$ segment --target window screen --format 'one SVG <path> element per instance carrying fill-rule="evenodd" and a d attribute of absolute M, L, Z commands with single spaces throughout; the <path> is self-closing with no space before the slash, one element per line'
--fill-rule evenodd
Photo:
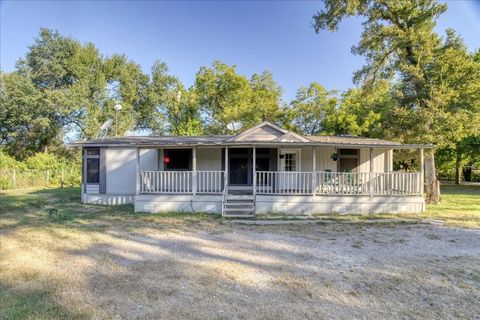
<path fill-rule="evenodd" d="M 192 149 L 164 149 L 164 159 L 163 157 L 164 164 L 164 171 L 187 171 L 191 170 Z"/>
<path fill-rule="evenodd" d="M 99 183 L 99 159 L 97 158 L 88 158 L 86 163 L 87 167 L 86 169 L 87 173 L 87 183 Z"/>

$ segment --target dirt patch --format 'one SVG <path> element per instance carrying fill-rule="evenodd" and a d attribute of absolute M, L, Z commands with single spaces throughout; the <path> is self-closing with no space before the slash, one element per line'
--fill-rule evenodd
<path fill-rule="evenodd" d="M 91 318 L 162 319 L 182 318 L 187 319 L 287 319 L 416 318 L 437 319 L 476 318 L 480 311 L 480 231 L 421 225 L 399 225 L 393 226 L 336 224 L 322 225 L 246 226 L 223 224 L 219 221 L 202 222 L 167 220 L 160 225 L 146 219 L 144 229 L 109 228 L 101 233 L 57 228 L 42 232 L 20 229 L 2 236 L 2 280 L 11 287 L 24 290 L 31 288 L 47 290 L 59 306 L 72 312 L 88 313 Z"/>

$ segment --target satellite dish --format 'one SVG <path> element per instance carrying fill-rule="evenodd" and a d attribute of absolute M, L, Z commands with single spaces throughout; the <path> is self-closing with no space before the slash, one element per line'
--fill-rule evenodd
<path fill-rule="evenodd" d="M 108 132 L 108 129 L 112 126 L 113 122 L 113 120 L 112 119 L 108 119 L 101 125 L 99 133 L 97 134 L 97 138 L 103 139 L 104 138 L 105 138 Z"/>
<path fill-rule="evenodd" d="M 100 130 L 105 131 L 103 130 L 108 130 L 111 126 L 113 124 L 113 120 L 111 119 L 109 119 L 103 123 L 100 129 Z"/>
<path fill-rule="evenodd" d="M 237 122 L 232 122 L 228 124 L 227 123 L 227 128 L 232 131 L 236 131 L 242 128 L 243 127 L 243 123 L 241 122 L 235 121 Z"/>

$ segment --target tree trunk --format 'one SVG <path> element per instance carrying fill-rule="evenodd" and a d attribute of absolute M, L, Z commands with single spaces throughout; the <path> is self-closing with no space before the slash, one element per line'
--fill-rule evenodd
<path fill-rule="evenodd" d="M 455 173 L 455 184 L 459 185 L 461 182 L 461 171 L 462 173 L 461 166 L 461 155 L 458 149 L 456 151 L 456 156 Z"/>
<path fill-rule="evenodd" d="M 434 157 L 434 151 L 434 149 L 427 150 L 425 157 L 425 194 L 426 192 L 425 199 L 426 203 L 431 204 L 435 204 L 440 202 L 440 184 L 436 177 Z"/>

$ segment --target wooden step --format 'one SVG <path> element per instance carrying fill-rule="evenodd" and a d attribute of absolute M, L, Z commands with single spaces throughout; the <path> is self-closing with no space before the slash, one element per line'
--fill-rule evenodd
<path fill-rule="evenodd" d="M 254 208 L 226 208 L 228 207 L 224 208 L 224 211 L 229 212 L 227 211 L 244 212 L 251 212 L 253 213 Z"/>
<path fill-rule="evenodd" d="M 228 218 L 254 218 L 255 216 L 255 214 L 238 214 L 228 213 L 224 213 L 223 217 Z"/>
<path fill-rule="evenodd" d="M 232 200 L 249 200 L 253 201 L 254 198 L 253 195 L 233 195 L 229 194 L 225 196 L 227 201 Z"/>

